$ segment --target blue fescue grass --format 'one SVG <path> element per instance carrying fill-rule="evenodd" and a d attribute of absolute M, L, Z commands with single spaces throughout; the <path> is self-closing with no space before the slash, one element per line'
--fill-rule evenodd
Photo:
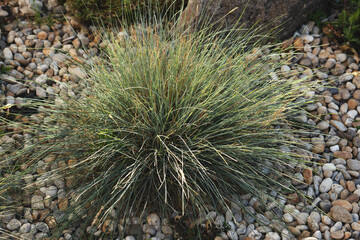
<path fill-rule="evenodd" d="M 100 229 L 105 220 L 112 219 L 114 223 L 132 214 L 139 214 L 154 211 L 164 214 L 175 211 L 182 213 L 197 213 L 215 209 L 220 211 L 228 207 L 232 197 L 244 193 L 250 193 L 259 196 L 267 195 L 269 190 L 292 191 L 291 175 L 283 170 L 291 167 L 291 163 L 304 161 L 295 151 L 302 148 L 301 141 L 293 139 L 301 124 L 295 120 L 305 102 L 300 100 L 305 89 L 313 88 L 313 83 L 307 79 L 294 78 L 290 80 L 274 74 L 281 65 L 287 63 L 288 59 L 280 57 L 278 46 L 261 47 L 266 36 L 260 36 L 256 30 L 246 31 L 235 27 L 228 31 L 185 31 L 175 24 L 171 27 L 163 23 L 157 23 L 155 27 L 148 27 L 144 23 L 127 30 L 129 34 L 108 33 L 102 37 L 110 42 L 100 56 L 80 66 L 86 74 L 85 87 L 80 97 L 56 96 L 65 102 L 61 108 L 48 99 L 42 102 L 29 100 L 29 107 L 36 109 L 43 105 L 41 114 L 47 117 L 47 121 L 22 123 L 26 132 L 32 135 L 31 143 L 7 157 L 18 163 L 6 170 L 9 174 L 1 179 L 0 189 L 5 190 L 15 187 L 11 179 L 19 179 L 28 173 L 43 175 L 36 170 L 39 162 L 51 154 L 57 157 L 50 164 L 58 164 L 59 168 L 52 168 L 48 177 L 61 176 L 73 185 L 68 185 L 69 195 L 57 202 L 68 202 L 67 213 L 54 235 L 61 234 L 61 230 L 74 224 L 81 224 L 84 228 L 90 225 Z M 11 126 L 18 123 L 3 116 L 2 120 Z M 280 150 L 285 146 L 293 151 L 287 152 Z M 27 170 L 19 169 L 25 162 Z M 61 168 L 62 160 L 69 164 Z"/>

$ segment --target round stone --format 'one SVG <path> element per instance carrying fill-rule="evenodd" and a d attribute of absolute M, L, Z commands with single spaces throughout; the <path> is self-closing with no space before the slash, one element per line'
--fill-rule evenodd
<path fill-rule="evenodd" d="M 338 230 L 338 231 L 331 232 L 330 237 L 331 235 L 331 238 L 338 240 L 342 239 L 344 236 L 344 232 L 342 230 Z"/>
<path fill-rule="evenodd" d="M 347 55 L 343 53 L 339 53 L 341 54 L 337 54 L 336 57 L 337 61 L 342 62 L 346 61 L 347 59 Z"/>
<path fill-rule="evenodd" d="M 355 90 L 354 94 L 353 92 L 353 97 L 358 100 L 360 100 L 360 90 Z"/>
<path fill-rule="evenodd" d="M 246 233 L 246 229 L 247 229 L 246 225 L 242 224 L 240 224 L 237 228 L 236 233 L 239 235 L 244 235 Z"/>
<path fill-rule="evenodd" d="M 37 210 L 41 210 L 45 208 L 43 200 L 43 197 L 38 195 L 34 195 L 31 199 L 31 208 Z"/>
<path fill-rule="evenodd" d="M 330 178 L 325 178 L 320 185 L 319 189 L 320 191 L 320 192 L 324 193 L 329 191 L 330 190 L 333 183 L 333 180 Z"/>
<path fill-rule="evenodd" d="M 356 222 L 354 222 L 351 224 L 351 228 L 355 231 L 360 231 L 360 224 Z"/>
<path fill-rule="evenodd" d="M 358 100 L 354 99 L 350 99 L 348 102 L 349 109 L 352 110 L 356 109 L 356 108 L 359 104 Z"/>
<path fill-rule="evenodd" d="M 350 170 L 359 171 L 360 169 L 360 161 L 358 160 L 349 159 L 348 161 L 347 159 L 347 165 Z"/>
<path fill-rule="evenodd" d="M 321 121 L 321 122 L 317 124 L 317 128 L 321 130 L 325 130 L 329 128 L 329 126 L 330 126 L 328 121 Z"/>
<path fill-rule="evenodd" d="M 287 65 L 282 65 L 281 67 L 281 71 L 282 73 L 286 73 L 291 71 L 290 67 Z"/>
<path fill-rule="evenodd" d="M 323 171 L 335 171 L 336 169 L 335 165 L 332 163 L 327 163 L 323 165 Z"/>
<path fill-rule="evenodd" d="M 333 206 L 330 211 L 331 213 L 332 218 L 336 221 L 339 221 L 345 223 L 352 223 L 353 221 L 352 215 L 344 208 L 340 206 Z"/>
<path fill-rule="evenodd" d="M 268 232 L 265 237 L 265 239 L 272 240 L 281 240 L 281 238 L 279 234 L 275 232 Z"/>
<path fill-rule="evenodd" d="M 13 54 L 11 50 L 9 49 L 11 48 L 4 48 L 3 53 L 4 56 L 6 58 L 4 59 L 11 60 L 13 59 Z"/>
<path fill-rule="evenodd" d="M 16 219 L 13 219 L 6 225 L 7 229 L 11 231 L 19 229 L 21 225 L 21 222 L 20 221 Z"/>
<path fill-rule="evenodd" d="M 58 190 L 56 186 L 51 186 L 47 188 L 45 192 L 46 194 L 47 195 L 53 197 L 55 197 L 57 194 L 57 190 Z"/>
<path fill-rule="evenodd" d="M 303 39 L 305 43 L 310 43 L 314 41 L 314 37 L 310 35 L 305 35 L 301 37 L 303 38 L 301 39 Z"/>
<path fill-rule="evenodd" d="M 238 236 L 236 232 L 232 230 L 228 230 L 230 231 L 227 231 L 227 235 L 230 240 L 238 240 Z"/>
<path fill-rule="evenodd" d="M 39 222 L 35 224 L 36 228 L 37 229 L 42 232 L 46 233 L 49 232 L 49 228 L 47 224 L 43 222 Z"/>
<path fill-rule="evenodd" d="M 26 223 L 22 225 L 19 230 L 20 233 L 26 233 L 30 232 L 31 228 L 31 224 L 30 223 Z"/>
<path fill-rule="evenodd" d="M 40 87 L 36 87 L 35 89 L 36 91 L 36 95 L 40 98 L 46 98 L 47 96 L 46 90 Z"/>
<path fill-rule="evenodd" d="M 37 35 L 38 39 L 44 40 L 47 39 L 47 33 L 44 31 L 40 31 Z"/>
<path fill-rule="evenodd" d="M 155 213 L 153 213 L 147 216 L 147 223 L 151 226 L 160 227 L 161 222 L 160 217 Z"/>

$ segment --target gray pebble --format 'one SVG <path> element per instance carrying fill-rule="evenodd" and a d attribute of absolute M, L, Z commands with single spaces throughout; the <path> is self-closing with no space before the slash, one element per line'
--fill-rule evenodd
<path fill-rule="evenodd" d="M 328 192 L 330 190 L 333 183 L 333 180 L 330 178 L 325 178 L 320 185 L 319 189 L 321 193 Z"/>
<path fill-rule="evenodd" d="M 228 236 L 230 240 L 238 240 L 238 236 L 236 232 L 232 230 L 228 230 L 230 231 L 227 231 L 227 236 Z"/>
<path fill-rule="evenodd" d="M 335 120 L 332 120 L 330 121 L 332 125 L 338 129 L 338 130 L 343 132 L 347 130 L 347 128 L 344 124 L 340 122 Z"/>
<path fill-rule="evenodd" d="M 4 48 L 3 50 L 3 54 L 5 58 L 5 59 L 10 60 L 14 59 L 13 58 L 13 54 L 11 50 L 9 49 L 11 48 Z"/>
<path fill-rule="evenodd" d="M 20 221 L 16 219 L 13 219 L 6 225 L 7 229 L 11 231 L 19 229 L 21 225 L 21 222 Z"/>
<path fill-rule="evenodd" d="M 31 207 L 32 209 L 41 210 L 45 208 L 43 201 L 43 197 L 38 195 L 34 195 L 31 199 Z"/>
<path fill-rule="evenodd" d="M 26 223 L 22 225 L 19 230 L 20 233 L 29 233 L 31 229 L 31 224 L 30 223 Z"/>
<path fill-rule="evenodd" d="M 338 54 L 336 55 L 336 59 L 340 62 L 345 62 L 347 59 L 347 55 L 343 53 Z"/>
<path fill-rule="evenodd" d="M 49 186 L 45 191 L 46 195 L 47 195 L 51 197 L 55 197 L 57 194 L 58 189 L 57 188 L 56 186 Z"/>
<path fill-rule="evenodd" d="M 37 97 L 42 98 L 46 98 L 47 96 L 46 90 L 40 87 L 36 87 L 36 93 Z"/>
<path fill-rule="evenodd" d="M 350 170 L 352 170 L 356 171 L 360 170 L 360 162 L 359 160 L 355 160 L 349 159 L 351 160 L 347 160 L 347 165 Z"/>
<path fill-rule="evenodd" d="M 246 225 L 242 224 L 238 225 L 237 228 L 236 233 L 239 235 L 244 235 L 246 233 L 246 229 L 247 229 Z"/>
<path fill-rule="evenodd" d="M 45 233 L 49 232 L 49 228 L 47 224 L 43 222 L 40 222 L 36 223 L 36 228 L 40 231 L 44 233 Z"/>
<path fill-rule="evenodd" d="M 12 96 L 7 96 L 6 99 L 6 104 L 13 105 L 15 104 L 15 98 Z"/>

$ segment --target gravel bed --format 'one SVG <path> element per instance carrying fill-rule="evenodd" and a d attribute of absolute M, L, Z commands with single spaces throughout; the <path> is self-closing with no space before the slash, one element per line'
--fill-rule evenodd
<path fill-rule="evenodd" d="M 295 193 L 288 196 L 279 196 L 271 192 L 277 201 L 268 201 L 264 212 L 258 211 L 258 199 L 250 195 L 241 196 L 239 200 L 246 204 L 248 212 L 254 213 L 255 217 L 243 212 L 234 203 L 231 210 L 224 213 L 212 212 L 197 219 L 194 223 L 207 230 L 209 222 L 213 222 L 212 229 L 217 229 L 220 235 L 213 239 L 249 240 L 253 239 L 280 240 L 303 239 L 307 240 L 326 239 L 360 239 L 359 203 L 360 193 L 360 130 L 360 83 L 359 60 L 356 56 L 346 53 L 328 39 L 313 22 L 309 22 L 296 32 L 293 38 L 283 42 L 284 47 L 293 45 L 298 52 L 290 63 L 282 66 L 276 74 L 283 76 L 305 77 L 313 74 L 313 79 L 322 82 L 322 87 L 306 93 L 305 98 L 316 98 L 316 102 L 305 107 L 312 117 L 305 113 L 298 118 L 317 127 L 309 136 L 307 147 L 314 154 L 306 156 L 315 163 L 310 166 L 298 165 L 294 175 L 300 182 L 296 183 L 300 192 L 308 196 L 311 204 L 299 194 Z M 85 75 L 77 66 L 65 63 L 68 55 L 80 62 L 86 62 L 92 58 L 82 48 L 90 49 L 90 53 L 95 57 L 99 49 L 105 47 L 108 42 L 101 42 L 100 37 L 75 21 L 71 21 L 62 23 L 56 23 L 51 27 L 47 25 L 38 26 L 27 21 L 14 21 L 4 25 L 0 40 L 0 68 L 11 67 L 8 72 L 0 74 L 0 106 L 9 106 L 20 111 L 26 97 L 34 97 L 42 99 L 49 98 L 61 105 L 61 100 L 56 98 L 56 94 L 64 94 L 77 95 L 81 94 L 83 83 L 79 80 Z M 0 215 L 0 239 L 41 239 L 48 238 L 49 234 L 56 226 L 56 221 L 66 207 L 60 201 L 65 196 L 70 184 L 62 178 L 45 181 L 43 176 L 27 175 L 25 181 L 34 185 L 33 191 L 25 191 L 21 194 L 30 201 L 28 206 L 24 206 L 16 212 L 9 211 Z M 151 213 L 142 219 L 134 217 L 128 220 L 132 224 L 126 225 L 121 222 L 116 226 L 119 231 L 126 231 L 126 240 L 150 239 L 154 240 L 171 239 L 178 239 L 176 225 L 155 213 Z M 0 139 L 0 152 L 11 151 L 18 140 L 27 140 L 29 135 L 14 133 L 11 137 L 7 136 Z M 62 239 L 84 239 L 80 229 L 73 228 L 63 231 Z M 32 118 L 41 121 L 41 113 L 34 113 L 22 119 Z M 110 223 L 106 221 L 104 227 L 94 232 L 95 236 L 100 234 Z M 37 173 L 43 173 L 51 169 L 39 166 Z M 276 212 L 280 217 L 281 221 L 272 217 L 271 212 Z M 8 15 L 0 8 L 0 20 Z M 62 10 L 63 6 L 51 6 Z M 76 34 L 70 23 L 78 30 Z M 51 156 L 43 161 L 51 161 Z M 180 217 L 173 215 L 176 221 Z"/>

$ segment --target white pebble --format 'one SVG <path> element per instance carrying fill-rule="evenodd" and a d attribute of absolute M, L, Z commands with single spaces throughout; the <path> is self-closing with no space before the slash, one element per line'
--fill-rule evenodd
<path fill-rule="evenodd" d="M 347 116 L 352 119 L 353 119 L 357 116 L 358 112 L 355 110 L 351 110 L 347 112 Z"/>
<path fill-rule="evenodd" d="M 335 165 L 332 163 L 327 163 L 323 165 L 323 171 L 335 171 L 336 169 Z M 336 146 L 338 146 L 337 144 Z"/>
<path fill-rule="evenodd" d="M 337 145 L 333 145 L 335 146 L 331 146 L 330 149 L 331 152 L 335 152 L 340 150 L 339 146 Z"/>

